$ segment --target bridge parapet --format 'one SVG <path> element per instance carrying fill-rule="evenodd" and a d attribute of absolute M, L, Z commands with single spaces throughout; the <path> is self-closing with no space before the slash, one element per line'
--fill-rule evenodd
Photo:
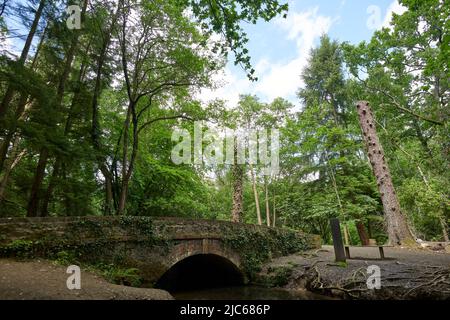
<path fill-rule="evenodd" d="M 320 247 L 320 237 L 292 230 L 245 224 L 238 224 L 225 221 L 172 218 L 134 217 L 115 217 L 5 218 L 0 219 L 0 256 L 39 257 L 56 258 L 62 251 L 75 259 L 74 263 L 111 263 L 125 267 L 134 267 L 140 270 L 140 274 L 150 285 L 154 283 L 169 269 L 176 263 L 190 256 L 201 254 L 213 254 L 226 258 L 239 268 L 247 278 L 251 278 L 252 274 L 257 271 L 260 265 L 272 257 L 285 255 L 304 250 Z"/>

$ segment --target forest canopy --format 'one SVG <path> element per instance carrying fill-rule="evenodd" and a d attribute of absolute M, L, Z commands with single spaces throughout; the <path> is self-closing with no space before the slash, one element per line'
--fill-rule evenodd
<path fill-rule="evenodd" d="M 345 236 L 354 245 L 372 238 L 383 244 L 387 239 L 381 195 L 367 155 L 356 108 L 357 100 L 370 101 L 379 137 L 401 207 L 414 236 L 426 240 L 448 240 L 450 181 L 449 82 L 450 4 L 437 0 L 403 0 L 399 2 L 408 9 L 401 15 L 394 15 L 390 27 L 376 31 L 370 40 L 355 44 L 334 40 L 325 34 L 310 52 L 307 66 L 298 72 L 298 109 L 283 96 L 268 102 L 242 91 L 238 104 L 229 109 L 223 100 L 202 101 L 198 98 L 202 88 L 215 88 L 214 77 L 230 58 L 247 73 L 249 81 L 257 81 L 243 24 L 283 17 L 289 12 L 287 4 L 274 0 L 140 0 L 24 1 L 0 0 L 0 217 L 21 216 L 37 217 L 50 216 L 117 215 L 172 216 L 229 220 L 297 229 L 321 235 L 325 242 L 330 242 L 329 219 L 338 216 L 345 226 Z M 196 120 L 209 127 L 220 126 L 240 130 L 279 130 L 279 172 L 267 175 L 261 163 L 199 165 L 173 162 L 170 155 L 177 142 L 171 137 L 176 128 L 193 134 Z M 79 5 L 81 28 L 70 28 L 67 21 L 71 16 L 66 7 Z M 11 52 L 5 44 L 12 36 L 24 40 L 20 53 Z M 9 29 L 7 21 L 12 19 L 22 22 L 24 30 Z"/>

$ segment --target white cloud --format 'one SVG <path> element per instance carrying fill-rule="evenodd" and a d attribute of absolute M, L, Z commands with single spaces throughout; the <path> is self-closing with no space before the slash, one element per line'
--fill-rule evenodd
<path fill-rule="evenodd" d="M 384 27 L 388 28 L 390 27 L 390 23 L 392 19 L 393 15 L 393 13 L 401 15 L 402 14 L 408 9 L 400 4 L 399 4 L 398 0 L 394 0 L 389 6 L 386 13 L 385 17 L 384 17 L 382 25 L 381 24 L 380 29 Z"/>
<path fill-rule="evenodd" d="M 201 90 L 199 99 L 200 98 L 203 102 L 207 102 L 216 99 L 226 100 L 229 107 L 233 107 L 236 106 L 239 100 L 239 94 L 249 93 L 251 84 L 249 80 L 246 77 L 240 78 L 232 73 L 227 66 L 224 70 L 214 75 L 212 80 L 220 87 L 216 89 L 205 89 Z"/>
<path fill-rule="evenodd" d="M 278 27 L 287 32 L 287 40 L 295 41 L 297 49 L 297 56 L 292 60 L 285 63 L 272 63 L 269 71 L 262 75 L 260 81 L 256 85 L 256 91 L 264 95 L 267 99 L 272 100 L 277 97 L 282 97 L 287 98 L 294 95 L 301 84 L 300 75 L 302 70 L 306 64 L 309 54 L 310 49 L 314 46 L 314 42 L 323 34 L 327 33 L 334 21 L 331 17 L 327 17 L 318 15 L 318 6 L 305 12 L 294 12 L 289 15 L 287 19 L 278 19 L 274 21 Z"/>
<path fill-rule="evenodd" d="M 15 44 L 13 40 L 10 39 L 6 33 L 0 33 L 0 53 L 4 54 L 8 56 L 13 59 L 18 59 L 19 55 L 20 56 L 21 52 Z"/>
<path fill-rule="evenodd" d="M 252 83 L 243 75 L 238 76 L 226 68 L 224 73 L 218 75 L 216 80 L 220 80 L 226 83 L 226 85 L 216 90 L 202 90 L 201 97 L 204 102 L 210 99 L 217 98 L 228 100 L 228 104 L 232 107 L 236 105 L 240 94 L 244 94 L 248 93 L 257 95 L 264 101 L 269 102 L 277 97 L 282 97 L 290 100 L 291 102 L 296 103 L 295 93 L 302 84 L 300 77 L 301 72 L 307 62 L 310 50 L 321 35 L 327 33 L 336 19 L 318 14 L 318 6 L 306 11 L 290 12 L 286 19 L 280 18 L 273 20 L 272 24 L 286 33 L 286 41 L 295 41 L 296 49 L 296 53 L 293 59 L 286 61 L 274 61 L 266 57 L 260 59 L 255 65 L 256 75 L 260 78 L 258 82 Z"/>

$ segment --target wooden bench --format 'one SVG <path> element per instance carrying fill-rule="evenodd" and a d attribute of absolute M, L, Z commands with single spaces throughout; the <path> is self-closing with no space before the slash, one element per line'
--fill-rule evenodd
<path fill-rule="evenodd" d="M 359 245 L 361 246 L 356 245 L 351 247 L 362 247 L 360 248 L 370 247 L 374 248 L 378 247 L 381 259 L 385 259 L 384 251 L 384 247 L 393 247 L 390 245 Z M 350 247 L 349 245 L 345 245 L 345 250 L 346 258 L 349 259 L 350 259 Z"/>

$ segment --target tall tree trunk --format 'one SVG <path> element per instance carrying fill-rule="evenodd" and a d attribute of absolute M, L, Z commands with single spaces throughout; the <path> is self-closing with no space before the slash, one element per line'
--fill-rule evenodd
<path fill-rule="evenodd" d="M 326 163 L 326 168 L 330 175 L 334 191 L 335 191 L 336 197 L 341 213 L 341 215 L 344 219 L 343 223 L 344 239 L 345 244 L 348 245 L 350 244 L 349 237 L 350 239 L 347 225 L 347 221 L 345 218 L 345 214 L 344 210 L 337 185 L 336 178 L 333 170 L 334 169 L 329 167 L 329 159 L 328 154 L 325 153 Z"/>
<path fill-rule="evenodd" d="M 61 161 L 59 157 L 57 157 L 54 164 L 52 174 L 49 180 L 47 188 L 45 193 L 43 197 L 42 204 L 40 212 L 40 216 L 44 217 L 49 215 L 48 214 L 48 206 L 51 200 L 53 193 L 53 191 L 56 185 L 56 180 L 59 174 L 61 165 Z"/>
<path fill-rule="evenodd" d="M 440 215 L 439 218 L 440 224 L 442 229 L 443 237 L 445 242 L 450 242 L 449 236 L 447 230 L 447 225 L 445 220 L 443 216 Z"/>
<path fill-rule="evenodd" d="M 26 152 L 26 150 L 19 151 L 19 136 L 16 135 L 13 144 L 11 152 L 11 156 L 4 169 L 0 175 L 0 205 L 5 196 L 6 187 L 11 173 L 13 169 L 18 163 Z"/>
<path fill-rule="evenodd" d="M 27 57 L 35 34 L 46 2 L 46 0 L 41 0 L 35 14 L 34 19 L 31 26 L 23 48 L 20 56 L 18 61 L 19 65 L 24 65 Z M 10 103 L 14 95 L 14 91 L 12 87 L 8 86 L 8 87 L 0 105 L 0 119 L 2 119 L 6 113 Z"/>
<path fill-rule="evenodd" d="M 103 70 L 108 49 L 110 45 L 111 35 L 116 26 L 123 0 L 120 0 L 116 10 L 112 18 L 110 27 L 104 36 L 104 39 L 97 62 L 95 84 L 92 100 L 92 120 L 91 137 L 94 148 L 97 154 L 96 156 L 99 169 L 104 177 L 105 185 L 105 214 L 108 215 L 112 214 L 114 207 L 113 179 L 113 175 L 108 168 L 106 159 L 102 154 L 102 145 L 100 139 L 101 132 L 98 109 L 98 101 L 101 91 Z"/>
<path fill-rule="evenodd" d="M 372 169 L 377 181 L 378 189 L 380 193 L 383 206 L 389 239 L 390 243 L 394 245 L 409 244 L 413 244 L 415 241 L 407 223 L 407 219 L 401 211 L 399 202 L 395 190 L 387 163 L 385 159 L 384 151 L 380 142 L 376 131 L 374 119 L 372 111 L 369 106 L 368 102 L 362 101 L 357 103 L 357 111 L 359 116 L 359 120 L 371 165 Z"/>
<path fill-rule="evenodd" d="M 361 241 L 362 245 L 369 245 L 369 237 L 367 233 L 364 225 L 362 221 L 361 220 L 357 220 L 359 221 L 356 221 L 356 225 L 359 237 Z"/>
<path fill-rule="evenodd" d="M 117 214 L 122 215 L 125 211 L 126 204 L 128 192 L 129 184 L 134 168 L 136 158 L 138 151 L 138 121 L 136 116 L 135 107 L 135 102 L 130 100 L 126 120 L 125 120 L 123 140 L 123 149 L 122 172 L 122 182 L 121 193 L 119 199 L 118 211 Z M 132 139 L 131 154 L 128 160 L 128 151 L 130 132 L 130 125 L 132 125 Z"/>
<path fill-rule="evenodd" d="M 110 215 L 112 214 L 114 208 L 113 201 L 113 196 L 112 175 L 104 163 L 103 163 L 101 164 L 100 165 L 100 170 L 104 176 L 105 182 L 105 214 Z"/>
<path fill-rule="evenodd" d="M 419 173 L 423 181 L 429 190 L 433 192 L 432 188 L 428 181 L 428 180 L 421 167 L 419 162 L 415 159 L 416 158 L 401 147 L 401 146 L 394 141 L 391 140 L 391 143 L 394 145 L 403 153 L 415 163 Z M 441 206 L 442 209 L 438 217 L 441 226 L 444 239 L 444 241 L 449 241 L 449 237 L 445 220 L 445 214 L 446 200 L 445 195 L 441 194 L 442 201 Z M 382 127 L 382 128 L 386 134 L 387 132 L 386 128 Z"/>
<path fill-rule="evenodd" d="M 128 189 L 129 181 L 126 177 L 122 180 L 121 193 L 120 191 L 119 203 L 117 213 L 117 215 L 123 215 L 125 211 L 126 202 L 127 198 Z"/>
<path fill-rule="evenodd" d="M 40 151 L 40 157 L 35 175 L 29 203 L 27 210 L 27 216 L 37 216 L 39 207 L 39 194 L 41 187 L 49 154 L 49 149 L 45 146 L 43 146 Z M 61 108 L 65 90 L 65 86 L 70 74 L 78 43 L 80 33 L 76 30 L 74 30 L 70 47 L 66 55 L 63 71 L 58 83 L 56 97 L 54 105 L 55 111 Z M 81 14 L 81 19 L 83 22 L 88 0 L 85 0 L 83 6 Z"/>
<path fill-rule="evenodd" d="M 344 221 L 343 225 L 344 237 L 344 241 L 346 245 L 350 245 L 350 238 L 348 228 L 347 221 Z"/>
<path fill-rule="evenodd" d="M 2 16 L 5 11 L 7 3 L 10 0 L 3 0 L 1 5 L 0 6 L 0 17 Z"/>
<path fill-rule="evenodd" d="M 16 110 L 16 118 L 12 120 L 9 124 L 8 132 L 7 133 L 0 147 L 0 173 L 3 169 L 4 165 L 7 158 L 8 151 L 12 140 L 15 134 L 17 126 L 17 123 L 20 117 L 23 113 L 25 109 L 26 103 L 28 98 L 27 95 L 22 95 L 19 100 L 18 106 Z"/>
<path fill-rule="evenodd" d="M 267 226 L 271 227 L 270 216 L 269 199 L 268 184 L 266 175 L 264 180 L 265 192 L 265 204 L 266 216 L 266 220 Z"/>
<path fill-rule="evenodd" d="M 243 170 L 242 165 L 238 164 L 237 153 L 237 142 L 235 139 L 234 148 L 234 163 L 232 168 L 233 186 L 233 203 L 231 217 L 232 222 L 241 222 L 242 217 L 243 213 Z"/>
<path fill-rule="evenodd" d="M 45 169 L 48 157 L 49 150 L 45 147 L 43 147 L 40 152 L 40 155 L 35 175 L 34 177 L 27 209 L 27 217 L 34 217 L 38 216 L 39 198 L 40 191 L 41 187 L 45 174 Z"/>
<path fill-rule="evenodd" d="M 260 208 L 259 197 L 256 184 L 256 180 L 252 164 L 250 164 L 250 169 L 252 181 L 252 185 L 254 196 L 255 201 L 255 205 L 257 216 L 258 225 L 262 225 L 262 221 Z"/>
<path fill-rule="evenodd" d="M 273 211 L 272 226 L 275 227 L 276 227 L 276 204 L 275 195 L 273 195 Z"/>
<path fill-rule="evenodd" d="M 56 187 L 58 175 L 59 175 L 62 162 L 61 156 L 57 156 L 53 167 L 53 171 L 50 179 L 48 185 L 47 190 L 43 198 L 41 210 L 41 216 L 48 216 L 48 206 L 51 201 L 53 193 L 54 188 Z M 76 91 L 73 97 L 68 113 L 65 123 L 64 130 L 64 136 L 68 135 L 72 127 L 73 118 L 73 114 L 75 106 L 76 101 L 79 95 L 79 91 Z M 82 83 L 84 74 L 83 72 L 85 68 L 84 62 L 80 65 L 79 75 L 77 81 L 78 85 Z"/>
<path fill-rule="evenodd" d="M 371 222 L 369 218 L 367 221 L 367 231 L 369 239 L 372 239 L 373 233 L 372 235 L 372 231 Z"/>
<path fill-rule="evenodd" d="M 449 242 L 449 236 L 447 230 L 447 225 L 445 219 L 445 209 L 446 205 L 445 200 L 445 196 L 442 195 L 442 201 L 440 207 L 442 208 L 439 213 L 438 216 L 439 222 L 441 226 L 443 237 L 445 242 Z M 433 191 L 429 183 L 427 178 L 421 168 L 419 164 L 417 164 L 417 167 L 420 174 L 424 182 L 428 189 L 428 190 Z"/>

